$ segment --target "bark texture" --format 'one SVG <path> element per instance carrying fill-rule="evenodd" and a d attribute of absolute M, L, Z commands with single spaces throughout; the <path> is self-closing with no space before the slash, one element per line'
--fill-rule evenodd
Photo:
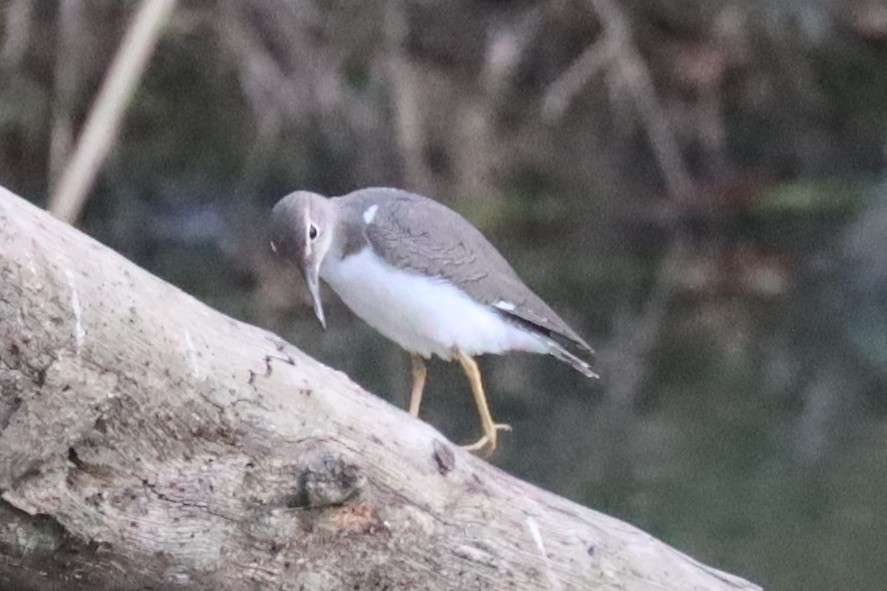
<path fill-rule="evenodd" d="M 755 585 L 705 566 L 631 526 L 531 486 L 458 449 L 429 426 L 360 389 L 340 373 L 324 367 L 274 335 L 226 317 L 144 271 L 112 251 L 0 187 L 0 525 L 0 587 L 7 589 L 132 589 L 477 590 L 756 589 Z"/>

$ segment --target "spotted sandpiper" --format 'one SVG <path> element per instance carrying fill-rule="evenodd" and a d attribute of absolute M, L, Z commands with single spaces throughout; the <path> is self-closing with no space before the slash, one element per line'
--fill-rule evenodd
<path fill-rule="evenodd" d="M 588 377 L 597 377 L 581 355 L 591 354 L 591 347 L 523 283 L 505 259 L 474 226 L 456 212 L 431 199 L 394 188 L 368 188 L 330 199 L 312 192 L 296 191 L 278 201 L 272 212 L 272 251 L 297 264 L 303 273 L 313 301 L 314 312 L 322 326 L 326 327 L 318 278 L 324 279 L 356 315 L 411 354 L 413 379 L 409 413 L 418 416 L 427 373 L 424 360 L 436 355 L 446 360 L 458 359 L 468 378 L 482 422 L 483 436 L 465 449 L 488 456 L 496 447 L 498 430 L 511 430 L 508 425 L 493 423 L 475 356 L 520 351 L 554 355 Z"/>

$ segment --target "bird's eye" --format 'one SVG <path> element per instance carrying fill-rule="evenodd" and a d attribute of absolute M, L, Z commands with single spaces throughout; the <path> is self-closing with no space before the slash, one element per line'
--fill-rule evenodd
<path fill-rule="evenodd" d="M 309 227 L 308 232 L 308 238 L 312 241 L 316 239 L 318 235 L 318 231 L 317 227 L 313 224 L 312 223 Z"/>

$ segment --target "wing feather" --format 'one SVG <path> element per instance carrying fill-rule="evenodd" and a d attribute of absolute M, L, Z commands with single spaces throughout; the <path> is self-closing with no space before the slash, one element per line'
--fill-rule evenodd
<path fill-rule="evenodd" d="M 491 307 L 508 319 L 553 341 L 561 351 L 564 344 L 589 352 L 592 348 L 521 280 L 507 261 L 476 228 L 456 212 L 428 198 L 396 189 L 366 189 L 341 198 L 346 201 L 351 199 L 351 206 L 363 211 L 372 205 L 378 206 L 371 223 L 366 226 L 365 237 L 374 250 L 389 264 L 415 273 L 448 281 L 461 289 L 471 297 Z"/>

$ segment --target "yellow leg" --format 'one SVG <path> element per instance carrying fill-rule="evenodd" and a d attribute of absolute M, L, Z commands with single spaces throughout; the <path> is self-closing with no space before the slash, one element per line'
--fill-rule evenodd
<path fill-rule="evenodd" d="M 510 424 L 494 424 L 484 391 L 479 368 L 475 360 L 462 352 L 457 351 L 456 356 L 461 364 L 469 380 L 482 423 L 483 435 L 479 440 L 472 444 L 464 447 L 467 451 L 476 452 L 483 457 L 488 457 L 497 447 L 497 432 L 500 430 L 511 431 Z"/>
<path fill-rule="evenodd" d="M 409 409 L 410 416 L 418 417 L 419 411 L 427 376 L 427 368 L 422 357 L 414 353 L 411 353 L 411 368 L 413 381 Z"/>

